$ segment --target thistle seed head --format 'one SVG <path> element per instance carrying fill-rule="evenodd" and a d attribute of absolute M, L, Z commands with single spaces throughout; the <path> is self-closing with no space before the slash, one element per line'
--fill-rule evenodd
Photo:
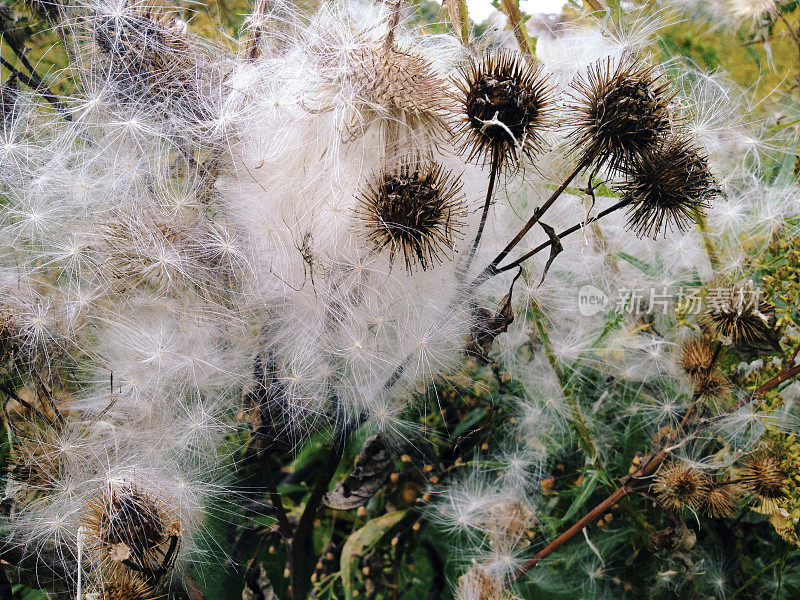
<path fill-rule="evenodd" d="M 160 563 L 164 555 L 165 543 L 175 530 L 176 526 L 168 511 L 157 498 L 129 484 L 110 482 L 107 488 L 94 496 L 88 504 L 82 523 L 94 545 L 100 559 L 107 562 L 116 563 L 122 560 L 130 560 L 139 567 L 151 570 Z"/>
<path fill-rule="evenodd" d="M 416 264 L 424 270 L 442 262 L 443 255 L 453 250 L 454 240 L 461 226 L 466 213 L 459 177 L 455 177 L 436 163 L 423 160 L 419 162 L 401 162 L 395 169 L 378 174 L 360 195 L 357 210 L 358 218 L 366 230 L 366 236 L 378 251 L 388 248 L 392 262 L 396 255 L 400 254 L 409 273 Z"/>
<path fill-rule="evenodd" d="M 459 108 L 459 118 L 455 126 L 456 134 L 462 139 L 462 151 L 468 154 L 468 159 L 489 162 L 499 168 L 508 162 L 518 163 L 523 155 L 531 159 L 545 145 L 541 133 L 551 122 L 551 89 L 539 66 L 518 53 L 507 50 L 503 50 L 472 61 L 461 69 L 460 76 L 454 81 L 458 91 L 456 98 Z"/>
<path fill-rule="evenodd" d="M 412 130 L 421 129 L 431 136 L 440 136 L 449 132 L 447 117 L 451 110 L 452 101 L 448 94 L 445 79 L 437 74 L 432 64 L 424 57 L 412 51 L 376 43 L 355 50 L 356 72 L 356 82 L 360 87 L 358 95 L 366 109 L 393 123 L 402 123 Z"/>
<path fill-rule="evenodd" d="M 684 508 L 695 510 L 703 503 L 708 490 L 708 483 L 706 477 L 696 469 L 677 464 L 674 464 L 664 469 L 656 476 L 653 488 L 659 502 L 666 510 L 678 511 Z"/>
<path fill-rule="evenodd" d="M 117 566 L 111 566 L 103 569 L 102 580 L 92 587 L 85 597 L 86 599 L 93 598 L 100 600 L 165 600 L 167 595 L 159 592 L 149 584 L 139 575 L 129 569 Z"/>
<path fill-rule="evenodd" d="M 709 517 L 717 519 L 727 518 L 732 517 L 736 510 L 736 505 L 739 495 L 736 485 L 723 483 L 719 484 L 714 483 L 709 488 L 704 503 L 704 508 L 705 512 Z"/>
<path fill-rule="evenodd" d="M 685 140 L 673 139 L 656 149 L 636 158 L 634 162 L 625 167 L 626 180 L 620 189 L 628 202 L 628 219 L 630 228 L 640 237 L 649 236 L 655 238 L 660 234 L 675 229 L 682 233 L 694 223 L 695 215 L 707 208 L 709 199 L 720 192 L 716 182 L 708 167 L 707 159 Z"/>
<path fill-rule="evenodd" d="M 787 482 L 787 476 L 779 456 L 768 448 L 756 452 L 745 459 L 740 475 L 743 487 L 758 497 L 764 500 L 773 500 L 784 495 L 783 487 Z"/>
<path fill-rule="evenodd" d="M 762 297 L 761 290 L 755 287 L 750 279 L 745 282 L 711 288 L 707 302 L 707 307 L 701 323 L 711 330 L 723 341 L 739 347 L 755 346 L 765 343 L 773 342 L 780 337 L 777 331 L 774 306 Z"/>
<path fill-rule="evenodd" d="M 573 148 L 581 152 L 585 160 L 595 164 L 604 164 L 612 171 L 617 171 L 635 161 L 653 149 L 671 131 L 670 96 L 668 92 L 668 82 L 654 74 L 654 69 L 629 54 L 617 63 L 610 57 L 591 66 L 586 77 L 580 76 L 573 81 L 571 115 L 566 122 L 572 129 Z"/>

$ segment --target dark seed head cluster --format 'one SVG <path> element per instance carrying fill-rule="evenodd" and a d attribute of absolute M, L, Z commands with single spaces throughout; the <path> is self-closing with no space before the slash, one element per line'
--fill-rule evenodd
<path fill-rule="evenodd" d="M 367 237 L 378 251 L 388 248 L 391 260 L 400 255 L 408 271 L 417 265 L 424 270 L 441 262 L 444 255 L 452 250 L 455 237 L 462 225 L 465 214 L 465 207 L 460 180 L 434 162 L 423 161 L 419 162 L 403 162 L 394 169 L 379 174 L 359 196 L 358 217 L 365 228 Z"/>
<path fill-rule="evenodd" d="M 574 149 L 579 151 L 586 161 L 607 166 L 610 170 L 615 171 L 638 160 L 660 143 L 672 128 L 668 82 L 655 74 L 653 69 L 630 55 L 617 62 L 610 57 L 591 66 L 586 75 L 576 78 L 573 83 L 571 113 L 567 123 L 571 126 Z"/>
<path fill-rule="evenodd" d="M 673 230 L 683 232 L 693 225 L 696 216 L 706 210 L 710 198 L 719 193 L 719 188 L 708 166 L 707 159 L 685 139 L 672 138 L 663 145 L 637 157 L 623 168 L 627 179 L 620 189 L 628 202 L 628 218 L 631 229 L 640 237 L 649 236 L 655 238 L 661 233 Z"/>
<path fill-rule="evenodd" d="M 470 160 L 489 162 L 498 168 L 507 163 L 516 163 L 523 156 L 531 157 L 543 148 L 542 131 L 551 124 L 551 97 L 547 79 L 536 64 L 517 53 L 504 50 L 471 62 L 461 70 L 461 76 L 454 81 L 458 89 L 457 100 L 461 107 L 461 115 L 455 129 L 462 142 L 462 151 L 467 154 Z"/>

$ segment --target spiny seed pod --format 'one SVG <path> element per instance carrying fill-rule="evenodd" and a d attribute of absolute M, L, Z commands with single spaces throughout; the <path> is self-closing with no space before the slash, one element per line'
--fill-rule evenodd
<path fill-rule="evenodd" d="M 376 44 L 356 49 L 354 56 L 356 67 L 355 82 L 358 87 L 358 96 L 366 109 L 393 124 L 402 124 L 412 129 L 422 128 L 428 135 L 437 136 L 448 133 L 447 115 L 451 112 L 452 101 L 448 94 L 445 79 L 437 74 L 432 64 L 424 57 L 412 51 Z"/>
<path fill-rule="evenodd" d="M 728 397 L 731 393 L 732 387 L 727 377 L 718 369 L 713 369 L 703 376 L 694 380 L 694 393 L 700 398 L 707 400 L 722 400 Z"/>
<path fill-rule="evenodd" d="M 479 564 L 475 564 L 463 575 L 459 578 L 457 590 L 455 596 L 456 600 L 511 600 L 515 597 L 510 591 L 506 589 L 501 578 L 495 573 L 493 573 Z"/>
<path fill-rule="evenodd" d="M 780 335 L 776 326 L 774 306 L 762 297 L 761 290 L 755 287 L 751 280 L 741 283 L 711 288 L 709 292 L 706 311 L 702 320 L 702 324 L 713 331 L 723 342 L 741 347 L 756 346 L 768 344 L 772 347 L 776 346 Z"/>
<path fill-rule="evenodd" d="M 770 450 L 766 449 L 753 453 L 744 460 L 742 469 L 739 475 L 743 486 L 749 491 L 763 500 L 773 500 L 784 495 L 783 487 L 787 482 L 787 476 L 779 456 Z"/>
<path fill-rule="evenodd" d="M 477 159 L 499 168 L 507 162 L 518 162 L 522 155 L 531 158 L 545 145 L 541 133 L 551 122 L 551 89 L 547 83 L 547 79 L 535 63 L 518 53 L 506 49 L 471 62 L 461 69 L 460 77 L 454 80 L 459 92 L 455 98 L 460 107 L 459 119 L 455 126 L 456 132 L 462 140 L 462 151 L 468 154 L 469 160 Z"/>
<path fill-rule="evenodd" d="M 357 210 L 357 217 L 366 230 L 367 237 L 378 251 L 388 248 L 391 261 L 398 254 L 402 254 L 406 269 L 410 272 L 416 263 L 424 270 L 442 262 L 442 254 L 453 249 L 454 239 L 462 224 L 461 220 L 466 214 L 459 176 L 455 177 L 434 162 L 422 161 L 418 162 L 403 162 L 392 171 L 379 174 L 360 195 Z"/>
<path fill-rule="evenodd" d="M 515 546 L 521 547 L 529 544 L 526 535 L 531 529 L 535 518 L 533 510 L 525 503 L 518 500 L 504 499 L 496 503 L 480 521 L 477 526 L 485 531 L 493 548 L 500 550 Z"/>
<path fill-rule="evenodd" d="M 709 169 L 707 160 L 688 141 L 678 138 L 672 138 L 662 146 L 635 158 L 624 167 L 626 179 L 619 189 L 628 201 L 628 216 L 629 226 L 639 237 L 650 236 L 655 238 L 660 234 L 673 229 L 682 232 L 691 227 L 697 214 L 702 214 L 712 197 L 720 193 L 717 183 Z"/>
<path fill-rule="evenodd" d="M 684 508 L 695 510 L 701 505 L 704 500 L 708 490 L 707 478 L 696 469 L 676 464 L 668 467 L 659 472 L 655 479 L 653 486 L 654 491 L 659 502 L 666 510 L 678 511 Z"/>
<path fill-rule="evenodd" d="M 111 566 L 103 569 L 102 580 L 91 586 L 85 596 L 86 600 L 165 600 L 167 595 L 159 592 L 139 575 L 129 569 L 118 566 Z"/>
<path fill-rule="evenodd" d="M 704 500 L 704 508 L 705 512 L 709 517 L 718 519 L 731 517 L 735 513 L 737 500 L 739 496 L 737 487 L 732 484 L 723 483 L 719 484 L 712 484 L 709 488 Z"/>
<path fill-rule="evenodd" d="M 101 561 L 115 563 L 129 560 L 144 570 L 154 571 L 165 559 L 167 540 L 178 535 L 180 528 L 172 518 L 163 503 L 151 495 L 125 482 L 111 482 L 107 488 L 93 497 L 88 504 L 82 523 L 93 546 Z"/>
<path fill-rule="evenodd" d="M 103 58 L 102 74 L 114 83 L 123 100 L 137 103 L 147 100 L 165 104 L 185 117 L 197 119 L 206 117 L 197 101 L 199 84 L 201 77 L 196 50 L 190 45 L 175 16 L 149 6 L 124 3 L 123 13 L 99 14 L 93 17 L 93 39 Z"/>
<path fill-rule="evenodd" d="M 701 336 L 697 336 L 683 341 L 680 346 L 679 355 L 679 361 L 682 368 L 687 375 L 693 379 L 704 376 L 713 366 L 715 362 L 715 348 L 712 342 L 708 338 Z"/>
<path fill-rule="evenodd" d="M 610 57 L 591 66 L 586 77 L 581 76 L 572 82 L 572 114 L 567 123 L 572 129 L 573 149 L 581 151 L 584 161 L 607 166 L 613 172 L 634 162 L 658 145 L 671 130 L 670 99 L 667 82 L 654 73 L 654 69 L 628 54 L 615 65 L 615 61 Z"/>

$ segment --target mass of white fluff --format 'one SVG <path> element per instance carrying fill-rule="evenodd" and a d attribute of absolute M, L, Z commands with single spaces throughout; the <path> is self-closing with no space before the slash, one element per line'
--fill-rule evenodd
<path fill-rule="evenodd" d="M 324 3 L 308 21 L 277 2 L 271 15 L 257 15 L 248 21 L 254 32 L 267 16 L 281 23 L 259 31 L 256 52 L 231 53 L 190 37 L 174 17 L 145 16 L 146 5 L 98 0 L 74 4 L 67 13 L 80 90 L 62 115 L 21 93 L 0 138 L 0 314 L 13 332 L 19 395 L 65 390 L 50 399 L 60 410 L 18 425 L 24 449 L 45 454 L 55 474 L 42 488 L 11 477 L 8 485 L 18 502 L 7 521 L 11 538 L 25 556 L 55 564 L 67 580 L 95 567 L 83 549 L 87 507 L 98 494 L 142 492 L 180 524 L 180 560 L 188 559 L 202 535 L 204 509 L 224 495 L 225 468 L 231 461 L 224 443 L 242 424 L 235 420 L 243 394 L 266 386 L 278 417 L 271 430 L 292 444 L 317 427 L 367 420 L 386 431 L 407 435 L 402 413 L 436 376 L 458 366 L 478 306 L 494 306 L 508 290 L 514 271 L 475 288 L 466 284 L 492 259 L 573 167 L 562 127 L 545 132 L 548 152 L 520 170 L 507 169 L 472 265 L 465 264 L 479 224 L 490 168 L 469 162 L 452 140 L 436 138 L 422 126 L 387 113 L 369 96 L 366 58 L 386 41 L 393 13 L 384 5 L 356 2 Z M 547 449 L 562 442 L 572 411 L 565 388 L 579 377 L 581 361 L 604 365 L 606 375 L 656 387 L 676 375 L 673 339 L 648 330 L 634 316 L 624 316 L 611 332 L 604 322 L 619 290 L 673 286 L 690 278 L 704 281 L 715 275 L 706 239 L 697 230 L 655 242 L 639 240 L 625 225 L 622 212 L 591 226 L 587 219 L 618 200 L 599 189 L 593 202 L 576 181 L 545 218 L 556 231 L 584 222 L 550 266 L 546 251 L 529 260 L 513 291 L 516 322 L 498 339 L 497 356 L 526 392 L 513 403 L 518 418 L 499 461 L 505 467 L 493 485 L 479 472 L 447 494 L 431 517 L 468 537 L 483 571 L 464 585 L 475 587 L 481 576 L 499 582 L 518 565 L 535 512 L 526 499 Z M 675 105 L 692 116 L 680 125 L 705 150 L 726 197 L 707 211 L 717 252 L 725 265 L 742 265 L 744 235 L 769 231 L 800 212 L 795 188 L 757 178 L 760 158 L 787 146 L 765 135 L 763 124 L 748 122 L 745 95 L 718 76 L 675 64 Z M 369 182 L 408 156 L 425 156 L 459 179 L 465 208 L 464 222 L 440 260 L 416 269 L 370 243 L 357 209 Z M 594 25 L 540 43 L 537 51 L 559 112 L 569 83 L 596 62 L 644 47 L 659 22 L 652 18 L 611 34 Z M 451 91 L 468 53 L 452 35 L 422 35 L 403 22 L 392 31 L 394 44 L 422 59 Z M 161 80 L 143 77 L 129 61 L 148 61 L 149 53 L 168 52 L 176 64 Z M 612 303 L 601 313 L 586 316 L 577 309 L 578 291 L 588 285 L 606 293 Z M 719 427 L 721 434 L 738 439 L 748 415 L 735 413 Z M 655 427 L 675 414 L 669 396 L 649 412 Z M 518 256 L 549 239 L 537 227 L 515 248 Z M 545 326 L 537 332 L 525 316 L 543 314 Z M 8 400 L 21 413 L 25 396 Z"/>

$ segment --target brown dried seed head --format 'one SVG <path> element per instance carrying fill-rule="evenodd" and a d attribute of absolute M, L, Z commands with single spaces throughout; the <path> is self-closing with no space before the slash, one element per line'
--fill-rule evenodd
<path fill-rule="evenodd" d="M 673 229 L 682 232 L 691 227 L 697 214 L 701 214 L 709 205 L 709 200 L 720 192 L 716 182 L 708 167 L 707 159 L 703 156 L 686 140 L 675 138 L 627 162 L 624 169 L 626 180 L 619 188 L 628 203 L 628 216 L 629 226 L 639 237 L 648 236 L 655 238 L 659 235 Z"/>
<path fill-rule="evenodd" d="M 684 340 L 680 346 L 679 361 L 682 368 L 687 375 L 693 379 L 705 375 L 712 367 L 714 361 L 715 349 L 712 341 L 705 337 L 698 336 Z"/>
<path fill-rule="evenodd" d="M 98 493 L 89 501 L 81 524 L 85 528 L 90 545 L 99 556 L 100 560 L 109 560 L 113 563 L 115 557 L 119 557 L 127 549 L 131 560 L 140 567 L 150 569 L 159 564 L 164 556 L 168 539 L 174 526 L 169 510 L 155 497 L 129 484 L 122 482 L 114 482 Z"/>
<path fill-rule="evenodd" d="M 776 325 L 774 305 L 762 297 L 761 290 L 755 287 L 749 279 L 743 283 L 736 283 L 710 289 L 703 324 L 713 331 L 722 341 L 737 346 L 750 346 L 773 342 L 780 337 Z"/>
<path fill-rule="evenodd" d="M 454 177 L 437 163 L 424 160 L 402 163 L 393 170 L 379 174 L 360 195 L 356 216 L 365 229 L 367 238 L 380 251 L 388 247 L 391 261 L 397 254 L 402 255 L 406 269 L 410 272 L 413 266 L 418 265 L 424 270 L 441 262 L 443 255 L 453 250 L 454 242 L 466 213 L 459 177 Z"/>
<path fill-rule="evenodd" d="M 766 500 L 773 500 L 784 495 L 783 488 L 787 481 L 787 476 L 779 456 L 770 450 L 766 449 L 754 453 L 743 461 L 743 467 L 740 473 L 740 477 L 743 487 L 760 498 Z"/>
<path fill-rule="evenodd" d="M 566 123 L 572 128 L 571 134 L 574 149 L 580 151 L 585 159 L 597 164 L 604 164 L 614 172 L 634 162 L 657 145 L 671 131 L 670 99 L 668 83 L 655 74 L 653 69 L 629 54 L 617 63 L 610 57 L 590 67 L 586 76 L 578 77 L 572 84 L 572 115 Z"/>
<path fill-rule="evenodd" d="M 722 483 L 723 484 L 712 484 L 709 488 L 705 498 L 704 507 L 706 514 L 712 518 L 727 518 L 732 516 L 736 510 L 736 504 L 739 496 L 738 489 L 735 485 Z"/>
<path fill-rule="evenodd" d="M 140 576 L 129 569 L 118 566 L 111 566 L 103 569 L 102 580 L 89 588 L 85 598 L 95 597 L 99 600 L 165 600 L 167 596 L 159 592 L 149 584 Z"/>
<path fill-rule="evenodd" d="M 375 112 L 379 117 L 402 123 L 412 129 L 422 128 L 432 135 L 440 135 L 448 133 L 447 117 L 451 110 L 452 101 L 448 94 L 445 79 L 436 73 L 435 68 L 427 59 L 413 51 L 400 49 L 393 46 L 388 48 L 383 43 L 375 43 L 357 49 L 354 53 L 356 67 L 354 77 L 358 90 L 357 94 L 365 109 Z"/>
<path fill-rule="evenodd" d="M 498 168 L 508 162 L 518 163 L 523 155 L 530 158 L 543 148 L 542 131 L 551 124 L 551 89 L 539 66 L 521 54 L 507 50 L 502 50 L 477 60 L 473 60 L 463 68 L 455 83 L 459 91 L 456 97 L 459 108 L 459 119 L 455 126 L 456 132 L 462 140 L 462 151 L 468 154 L 469 160 L 476 159 L 485 163 L 490 162 Z"/>
<path fill-rule="evenodd" d="M 686 508 L 696 510 L 704 500 L 708 489 L 707 479 L 701 472 L 696 469 L 677 464 L 668 467 L 659 472 L 655 479 L 653 486 L 654 491 L 659 502 L 666 509 L 676 511 Z"/>

